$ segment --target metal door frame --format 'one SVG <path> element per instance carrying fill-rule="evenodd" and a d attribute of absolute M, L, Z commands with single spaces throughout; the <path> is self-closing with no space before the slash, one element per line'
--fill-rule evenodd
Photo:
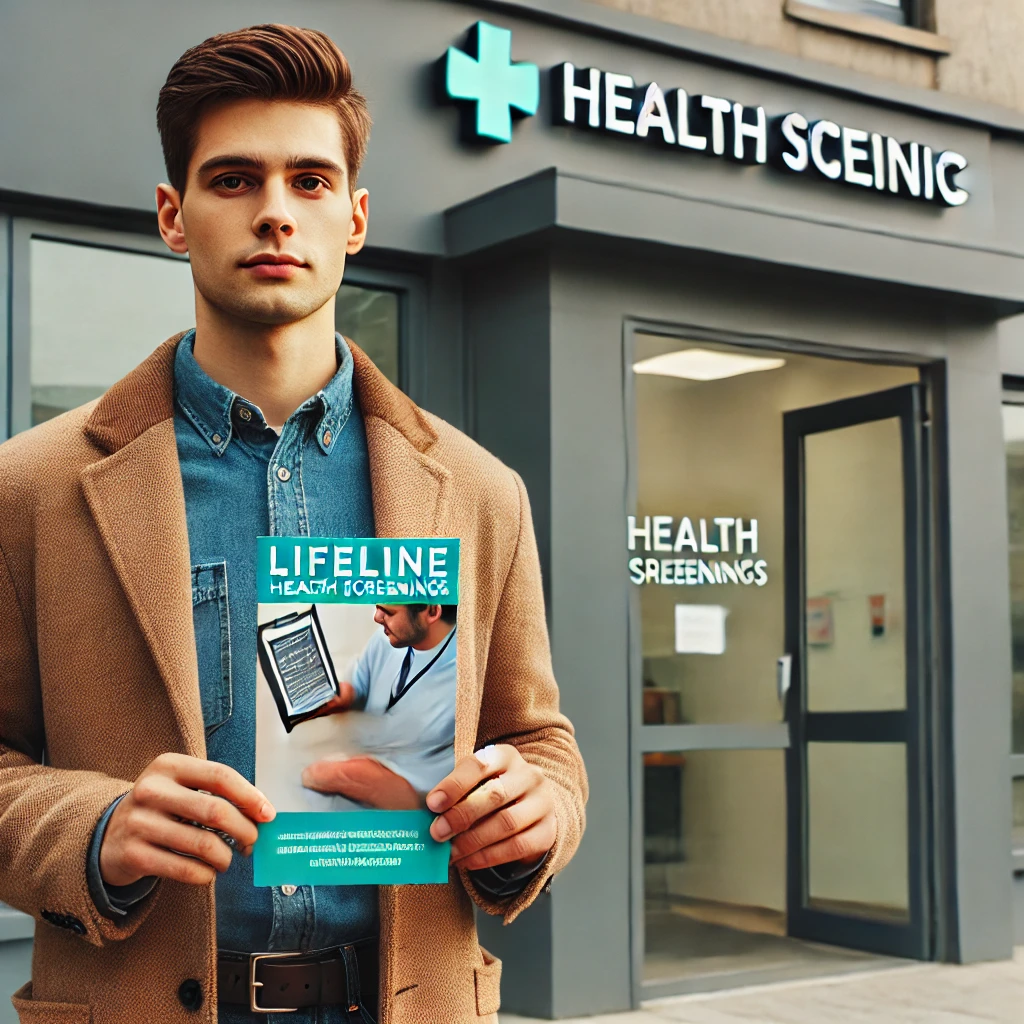
<path fill-rule="evenodd" d="M 793 684 L 787 696 L 786 714 L 792 741 L 787 754 L 787 893 L 789 930 L 794 936 L 892 955 L 926 959 L 933 957 L 930 806 L 928 796 L 929 644 L 927 588 L 929 518 L 922 385 L 909 385 L 788 412 L 783 415 L 784 453 L 786 647 L 793 660 Z M 893 418 L 899 419 L 902 455 L 906 654 L 906 696 L 904 711 L 807 712 L 806 682 L 805 492 L 804 437 Z M 893 742 L 906 743 L 908 868 L 908 923 L 904 925 L 813 909 L 808 906 L 807 745 L 812 742 Z"/>

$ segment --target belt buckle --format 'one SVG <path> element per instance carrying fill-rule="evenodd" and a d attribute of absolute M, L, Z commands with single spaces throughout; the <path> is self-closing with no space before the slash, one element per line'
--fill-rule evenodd
<path fill-rule="evenodd" d="M 249 999 L 251 1012 L 265 1014 L 298 1012 L 298 1008 L 268 1008 L 260 1007 L 257 1003 L 257 989 L 264 986 L 262 982 L 256 980 L 256 970 L 258 962 L 265 959 L 280 959 L 307 956 L 306 951 L 296 951 L 292 952 L 264 953 L 250 953 L 249 958 Z"/>

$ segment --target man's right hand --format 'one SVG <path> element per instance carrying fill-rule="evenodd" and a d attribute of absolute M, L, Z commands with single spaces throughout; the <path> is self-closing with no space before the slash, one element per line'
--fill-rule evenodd
<path fill-rule="evenodd" d="M 239 850 L 248 856 L 257 837 L 256 822 L 267 822 L 275 818 L 275 810 L 265 796 L 236 771 L 223 764 L 168 752 L 155 758 L 139 776 L 132 790 L 119 802 L 109 820 L 100 851 L 100 873 L 106 885 L 125 886 L 149 875 L 194 884 L 207 884 L 230 866 L 233 850 L 215 833 L 185 822 L 194 821 L 234 837 Z"/>

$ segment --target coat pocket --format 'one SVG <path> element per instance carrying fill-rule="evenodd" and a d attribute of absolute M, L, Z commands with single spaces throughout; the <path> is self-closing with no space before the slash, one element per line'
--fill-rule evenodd
<path fill-rule="evenodd" d="M 202 710 L 206 737 L 208 737 L 232 715 L 232 685 L 227 573 L 226 561 L 192 566 L 193 619 L 198 665 Z"/>
<path fill-rule="evenodd" d="M 478 1016 L 486 1016 L 496 1013 L 500 1006 L 500 982 L 502 966 L 501 960 L 491 954 L 484 948 L 480 947 L 484 965 L 475 968 L 475 980 L 477 1012 Z"/>
<path fill-rule="evenodd" d="M 89 1005 L 38 1001 L 32 999 L 32 982 L 22 986 L 11 998 L 21 1024 L 91 1024 L 91 1010 Z"/>

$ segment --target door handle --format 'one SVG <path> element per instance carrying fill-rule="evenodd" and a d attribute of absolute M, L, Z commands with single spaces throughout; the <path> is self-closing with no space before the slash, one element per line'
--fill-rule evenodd
<path fill-rule="evenodd" d="M 792 658 L 792 654 L 784 654 L 777 659 L 777 669 L 776 673 L 777 691 L 778 698 L 780 703 L 785 706 L 786 698 L 791 684 Z"/>

